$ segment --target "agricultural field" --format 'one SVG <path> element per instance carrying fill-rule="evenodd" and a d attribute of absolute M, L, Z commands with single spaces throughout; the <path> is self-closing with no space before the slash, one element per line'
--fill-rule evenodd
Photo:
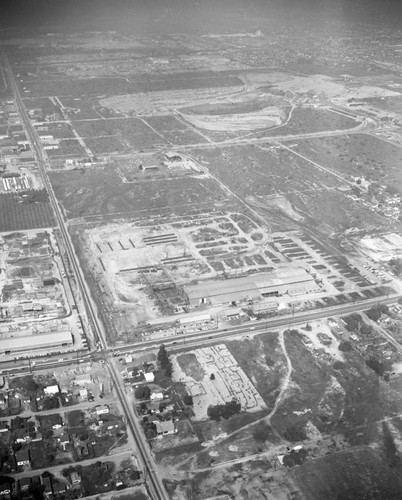
<path fill-rule="evenodd" d="M 370 135 L 362 134 L 354 134 L 336 137 L 299 140 L 291 146 L 295 151 L 324 166 L 345 175 L 363 176 L 372 181 L 378 181 L 384 184 L 395 185 L 401 185 L 402 179 L 402 173 L 398 165 L 402 160 L 402 150 L 394 145 Z"/>
<path fill-rule="evenodd" d="M 0 194 L 0 231 L 10 231 L 52 227 L 56 224 L 52 208 L 47 195 L 40 196 L 37 200 L 31 196 L 36 192 L 27 192 L 29 198 L 22 198 L 21 194 L 8 193 Z"/>

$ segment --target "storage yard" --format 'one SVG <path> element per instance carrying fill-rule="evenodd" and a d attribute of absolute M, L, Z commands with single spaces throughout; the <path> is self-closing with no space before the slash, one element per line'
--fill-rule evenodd
<path fill-rule="evenodd" d="M 304 233 L 295 231 L 290 233 L 270 233 L 249 216 L 235 211 L 225 214 L 212 214 L 166 219 L 150 225 L 146 222 L 112 224 L 76 229 L 76 240 L 96 286 L 99 301 L 113 324 L 110 330 L 110 340 L 117 341 L 132 335 L 133 325 L 146 329 L 147 334 L 161 336 L 160 330 L 168 332 L 175 327 L 177 332 L 200 328 L 210 329 L 231 321 L 229 316 L 239 316 L 243 322 L 256 313 L 258 317 L 333 305 L 391 293 L 391 289 L 384 285 L 384 278 L 346 263 Z M 239 312 L 231 314 L 228 309 L 239 306 Z M 187 326 L 186 317 L 193 318 Z"/>

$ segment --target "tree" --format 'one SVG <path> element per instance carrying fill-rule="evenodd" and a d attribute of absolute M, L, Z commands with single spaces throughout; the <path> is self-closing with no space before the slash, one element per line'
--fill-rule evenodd
<path fill-rule="evenodd" d="M 385 372 L 385 368 L 384 364 L 380 359 L 373 355 L 366 360 L 366 365 L 374 371 L 377 375 L 381 377 L 383 376 Z"/>
<path fill-rule="evenodd" d="M 339 348 L 340 351 L 347 352 L 352 350 L 352 346 L 351 342 L 347 341 L 341 341 L 338 348 Z"/>
<path fill-rule="evenodd" d="M 231 401 L 221 405 L 209 406 L 207 410 L 207 414 L 211 420 L 219 421 L 221 418 L 228 419 L 232 416 L 240 412 L 241 410 L 241 405 L 235 399 Z"/>
<path fill-rule="evenodd" d="M 212 373 L 211 372 L 210 379 L 211 380 L 215 380 L 215 375 Z"/>
<path fill-rule="evenodd" d="M 375 306 L 374 306 L 367 311 L 366 312 L 367 316 L 373 321 L 377 322 L 380 319 L 381 315 L 381 311 L 379 307 Z"/>
<path fill-rule="evenodd" d="M 157 358 L 160 367 L 164 372 L 165 376 L 169 377 L 170 378 L 172 376 L 173 368 L 167 351 L 164 344 L 163 343 L 160 347 Z"/>
<path fill-rule="evenodd" d="M 361 316 L 358 313 L 354 313 L 350 315 L 342 318 L 348 331 L 354 331 L 358 330 L 359 327 L 362 320 Z"/>
<path fill-rule="evenodd" d="M 187 394 L 183 397 L 183 400 L 184 404 L 191 406 L 193 405 L 193 397 L 191 395 Z"/>
<path fill-rule="evenodd" d="M 370 325 L 367 325 L 369 324 L 363 322 L 360 327 L 360 333 L 363 335 L 368 335 L 372 333 L 373 329 L 374 328 Z"/>
<path fill-rule="evenodd" d="M 392 258 L 388 263 L 391 267 L 394 273 L 398 276 L 400 276 L 402 273 L 402 259 L 400 258 Z"/>
<path fill-rule="evenodd" d="M 305 431 L 303 427 L 301 426 L 294 425 L 286 429 L 283 434 L 285 439 L 286 439 L 291 442 L 298 441 L 302 441 L 308 438 Z"/>
<path fill-rule="evenodd" d="M 386 460 L 388 464 L 391 468 L 395 468 L 399 466 L 401 462 L 400 457 L 391 432 L 387 424 L 384 421 L 382 425 L 383 433 L 383 447 Z"/>
<path fill-rule="evenodd" d="M 136 399 L 141 399 L 148 400 L 150 396 L 151 392 L 149 386 L 145 385 L 141 385 L 140 387 L 139 385 L 135 391 L 135 395 Z"/>

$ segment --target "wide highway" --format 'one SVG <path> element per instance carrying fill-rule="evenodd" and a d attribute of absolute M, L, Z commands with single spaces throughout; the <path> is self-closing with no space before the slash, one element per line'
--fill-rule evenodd
<path fill-rule="evenodd" d="M 32 126 L 18 88 L 7 54 L 3 52 L 3 58 L 8 81 L 13 90 L 16 103 L 32 145 L 36 153 L 39 165 L 39 169 L 43 183 L 47 190 L 56 216 L 59 228 L 63 238 L 69 260 L 75 275 L 82 299 L 95 336 L 95 341 L 100 343 L 107 356 L 109 351 L 103 326 L 99 321 L 96 306 L 92 300 L 80 266 L 58 202 L 55 195 L 46 170 L 46 163 L 41 144 L 36 129 Z M 109 362 L 108 367 L 116 392 L 127 418 L 127 422 L 141 456 L 144 469 L 146 473 L 152 496 L 155 500 L 170 500 L 159 475 L 155 472 L 156 468 L 149 447 L 141 430 L 132 408 L 125 395 L 120 377 L 115 368 L 113 362 Z"/>

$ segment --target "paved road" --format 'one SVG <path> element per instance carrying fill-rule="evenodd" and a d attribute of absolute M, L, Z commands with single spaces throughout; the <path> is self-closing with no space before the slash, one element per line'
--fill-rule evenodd
<path fill-rule="evenodd" d="M 92 299 L 77 257 L 59 205 L 55 195 L 46 170 L 46 160 L 43 154 L 43 150 L 36 130 L 31 124 L 24 104 L 21 98 L 7 55 L 3 53 L 8 79 L 13 89 L 16 102 L 31 142 L 36 152 L 39 163 L 39 169 L 43 183 L 47 190 L 57 219 L 58 224 L 65 246 L 69 261 L 72 267 L 82 299 L 94 332 L 96 341 L 100 343 L 107 354 L 108 350 L 103 324 L 98 320 L 98 310 Z M 148 483 L 154 500 L 168 500 L 169 498 L 160 477 L 155 471 L 156 467 L 148 445 L 142 432 L 139 428 L 139 424 L 125 395 L 122 381 L 113 364 L 109 363 L 108 368 L 122 406 L 127 418 L 127 422 L 141 456 L 144 468 L 148 478 Z"/>

